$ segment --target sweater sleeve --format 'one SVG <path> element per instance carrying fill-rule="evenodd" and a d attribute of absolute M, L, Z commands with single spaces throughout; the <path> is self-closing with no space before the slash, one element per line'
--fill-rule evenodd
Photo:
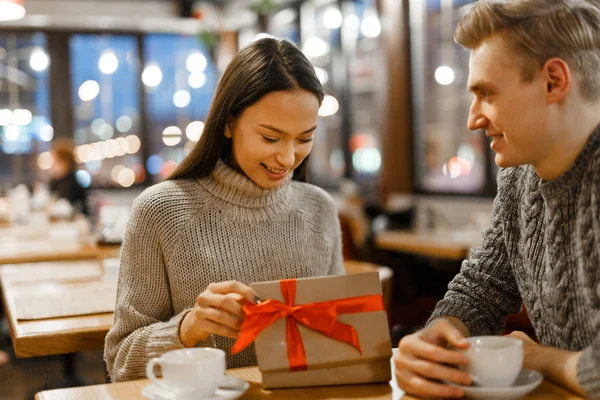
<path fill-rule="evenodd" d="M 577 366 L 577 377 L 580 385 L 589 399 L 597 400 L 600 399 L 600 315 L 598 315 L 594 322 L 595 331 L 597 332 L 595 337 L 591 344 L 583 350 Z M 599 282 L 598 293 L 599 293 L 598 297 L 600 298 L 600 284 Z"/>
<path fill-rule="evenodd" d="M 105 340 L 104 356 L 110 377 L 113 382 L 144 378 L 146 365 L 150 358 L 158 357 L 167 351 L 184 347 L 179 338 L 179 326 L 188 309 L 174 316 L 165 261 L 167 257 L 163 249 L 161 238 L 168 233 L 161 221 L 160 200 L 143 193 L 134 203 L 123 244 L 121 257 L 114 323 Z"/>
<path fill-rule="evenodd" d="M 340 223 L 339 219 L 337 215 L 337 211 L 334 209 L 332 221 L 332 225 L 334 234 L 333 240 L 334 246 L 333 245 L 332 257 L 329 271 L 328 275 L 345 275 L 345 269 L 343 259 L 341 230 Z"/>
<path fill-rule="evenodd" d="M 472 336 L 491 334 L 499 334 L 509 313 L 518 312 L 522 303 L 517 284 L 514 278 L 508 254 L 504 240 L 504 220 L 506 213 L 505 205 L 509 198 L 508 194 L 511 189 L 510 179 L 504 178 L 500 173 L 498 193 L 493 206 L 491 226 L 483 232 L 483 241 L 481 246 L 471 250 L 469 259 L 465 260 L 458 275 L 450 282 L 446 295 L 437 305 L 427 324 L 431 323 L 434 319 L 444 316 L 454 316 L 461 320 L 467 327 Z"/>
<path fill-rule="evenodd" d="M 595 301 L 597 311 L 600 307 L 600 178 L 599 174 L 600 157 L 597 151 L 593 172 L 589 184 L 593 192 L 588 199 L 590 203 L 584 206 L 582 233 L 584 231 L 584 237 L 581 248 L 582 254 L 579 256 L 586 260 L 586 279 L 590 279 L 592 290 L 591 296 Z M 596 315 L 593 321 L 593 330 L 596 334 L 592 341 L 583 351 L 577 365 L 577 379 L 588 398 L 596 400 L 600 399 L 600 312 L 596 311 Z"/>
<path fill-rule="evenodd" d="M 110 377 L 113 382 L 137 379 L 145 377 L 145 367 L 150 358 L 159 356 L 166 351 L 183 347 L 178 335 L 178 329 L 185 312 L 173 317 L 172 306 L 165 263 L 165 257 L 159 237 L 159 211 L 157 202 L 152 200 L 148 195 L 142 194 L 134 203 L 123 244 L 120 267 L 114 323 L 106 338 L 104 355 Z"/>

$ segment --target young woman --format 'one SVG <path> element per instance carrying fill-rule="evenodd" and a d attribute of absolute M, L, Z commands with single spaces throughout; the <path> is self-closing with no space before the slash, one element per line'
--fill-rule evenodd
<path fill-rule="evenodd" d="M 283 40 L 263 39 L 243 49 L 231 62 L 218 85 L 201 140 L 169 179 L 144 191 L 135 201 L 123 246 L 114 324 L 105 341 L 105 360 L 113 382 L 144 377 L 148 360 L 170 350 L 196 346 L 215 346 L 226 351 L 228 368 L 257 365 L 253 347 L 235 355 L 229 354 L 243 320 L 242 306 L 245 301 L 254 302 L 260 301 L 248 284 L 253 282 L 338 274 L 344 274 L 339 224 L 333 200 L 322 190 L 304 182 L 323 90 L 311 64 L 293 44 Z"/>

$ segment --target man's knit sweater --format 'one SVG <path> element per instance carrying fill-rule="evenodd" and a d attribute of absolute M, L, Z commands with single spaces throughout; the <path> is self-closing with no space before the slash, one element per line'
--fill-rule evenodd
<path fill-rule="evenodd" d="M 199 179 L 165 181 L 148 189 L 135 200 L 122 251 L 114 325 L 106 337 L 104 356 L 112 382 L 144 378 L 147 361 L 170 350 L 183 348 L 178 331 L 183 317 L 193 306 L 197 297 L 210 283 L 235 280 L 245 283 L 338 274 L 344 273 L 339 222 L 333 200 L 325 191 L 308 184 L 289 180 L 279 189 L 262 189 L 244 175 L 220 162 L 210 177 Z M 234 340 L 214 335 L 196 346 L 215 346 L 227 352 L 227 368 L 257 365 L 253 346 L 235 355 L 229 353 Z"/>
<path fill-rule="evenodd" d="M 444 299 L 439 302 L 430 320 L 443 316 L 456 316 L 465 323 L 472 335 L 498 334 L 502 330 L 507 314 L 519 311 L 522 303 L 526 306 L 536 334 L 543 345 L 573 351 L 583 351 L 578 366 L 577 376 L 580 384 L 590 399 L 600 399 L 600 126 L 592 134 L 570 169 L 554 181 L 540 180 L 531 165 L 505 169 L 498 174 L 498 194 L 494 203 L 491 227 L 485 231 L 482 247 L 471 250 L 470 259 L 464 261 L 460 273 L 454 278 Z"/>

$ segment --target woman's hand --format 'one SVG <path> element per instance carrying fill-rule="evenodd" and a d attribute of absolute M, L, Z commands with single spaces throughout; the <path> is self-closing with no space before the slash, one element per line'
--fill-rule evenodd
<path fill-rule="evenodd" d="M 180 327 L 179 334 L 181 342 L 187 347 L 193 347 L 199 341 L 207 338 L 211 333 L 236 339 L 244 317 L 242 307 L 245 302 L 256 303 L 260 302 L 256 293 L 248 286 L 236 281 L 228 281 L 217 283 L 211 283 L 204 292 L 198 296 L 192 310 L 185 315 Z"/>

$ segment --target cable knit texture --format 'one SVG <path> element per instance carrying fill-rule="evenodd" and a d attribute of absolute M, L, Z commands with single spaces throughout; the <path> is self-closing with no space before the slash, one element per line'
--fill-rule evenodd
<path fill-rule="evenodd" d="M 159 356 L 167 351 L 184 347 L 179 339 L 179 326 L 184 316 L 193 306 L 197 297 L 210 283 L 234 280 L 244 283 L 340 274 L 344 273 L 339 222 L 334 202 L 325 191 L 309 184 L 288 180 L 278 189 L 264 189 L 220 161 L 209 178 L 167 181 L 147 189 L 135 200 L 122 249 L 114 324 L 106 338 L 104 355 L 109 374 L 113 382 L 144 378 L 146 364 L 150 358 Z M 229 354 L 234 340 L 214 335 L 195 346 L 215 346 L 227 352 L 227 368 L 257 365 L 253 346 L 235 355 Z"/>
<path fill-rule="evenodd" d="M 543 345 L 573 351 L 583 351 L 578 366 L 577 376 L 580 384 L 590 399 L 600 399 L 600 126 L 593 133 L 569 170 L 554 181 L 542 181 L 530 165 L 501 170 L 498 176 L 498 194 L 494 203 L 491 227 L 484 231 L 482 247 L 471 250 L 470 259 L 464 261 L 460 272 L 449 285 L 449 290 L 443 300 L 439 302 L 429 322 L 441 316 L 456 316 L 466 324 L 472 335 L 499 334 L 509 313 L 518 312 L 522 303 L 526 306 L 536 334 Z"/>

